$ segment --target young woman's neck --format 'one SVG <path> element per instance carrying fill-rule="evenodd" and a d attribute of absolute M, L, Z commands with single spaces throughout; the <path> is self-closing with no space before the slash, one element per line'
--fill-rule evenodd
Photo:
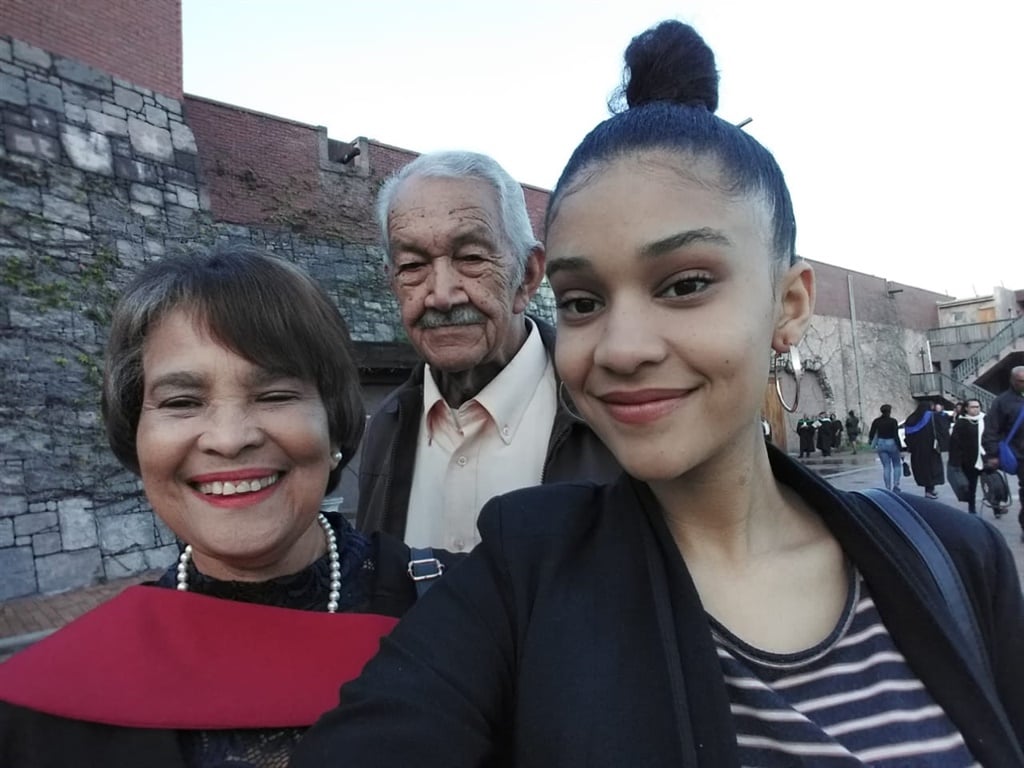
<path fill-rule="evenodd" d="M 789 491 L 775 481 L 761 435 L 756 433 L 748 439 L 746 435 L 731 442 L 727 450 L 674 480 L 649 483 L 662 508 L 669 528 L 684 558 L 688 560 L 709 558 L 739 562 L 788 548 L 804 535 L 808 517 L 804 505 Z"/>

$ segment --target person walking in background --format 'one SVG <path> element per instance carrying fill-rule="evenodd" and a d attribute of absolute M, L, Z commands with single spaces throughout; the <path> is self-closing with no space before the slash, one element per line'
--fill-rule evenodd
<path fill-rule="evenodd" d="M 830 457 L 832 451 L 835 432 L 831 421 L 826 411 L 821 411 L 815 423 L 816 431 L 816 443 L 817 447 L 821 452 L 823 457 Z"/>
<path fill-rule="evenodd" d="M 891 416 L 892 405 L 885 404 L 880 407 L 881 415 L 873 420 L 870 426 L 868 436 L 869 444 L 877 453 L 883 469 L 883 482 L 886 489 L 899 492 L 900 488 L 900 480 L 902 475 L 901 456 L 901 449 L 898 432 L 898 421 Z"/>
<path fill-rule="evenodd" d="M 993 469 L 1001 469 L 1009 474 L 1017 474 L 1020 508 L 1018 520 L 1024 538 L 1024 424 L 1018 424 L 1018 419 L 1024 406 L 1024 366 L 1016 366 L 1011 371 L 1009 388 L 995 399 L 986 417 L 982 438 L 985 465 Z M 999 445 L 1001 441 L 1007 441 L 1007 447 L 1017 464 L 1016 473 L 1001 460 Z"/>
<path fill-rule="evenodd" d="M 834 449 L 838 449 L 841 447 L 844 428 L 843 423 L 837 416 L 835 412 L 830 412 L 829 417 L 833 435 L 832 445 Z"/>
<path fill-rule="evenodd" d="M 846 431 L 849 441 L 852 453 L 856 454 L 857 448 L 857 441 L 861 432 L 860 425 L 860 420 L 852 409 L 848 411 L 845 423 Z"/>
<path fill-rule="evenodd" d="M 929 498 L 938 498 L 934 489 L 945 482 L 944 468 L 940 448 L 941 443 L 933 404 L 928 401 L 920 401 L 916 408 L 904 422 L 905 442 L 911 458 L 911 466 L 915 482 L 924 489 L 924 495 Z M 948 449 L 948 429 L 945 429 L 945 444 Z"/>
<path fill-rule="evenodd" d="M 950 414 L 945 411 L 943 403 L 937 400 L 932 405 L 937 447 L 940 453 L 946 453 L 950 450 L 949 441 L 953 426 L 953 419 Z"/>
<path fill-rule="evenodd" d="M 815 436 L 816 430 L 815 423 L 806 413 L 798 422 L 796 430 L 799 440 L 799 458 L 809 458 L 813 455 L 815 448 Z"/>
<path fill-rule="evenodd" d="M 968 511 L 972 514 L 976 513 L 975 501 L 979 476 L 984 466 L 981 445 L 981 437 L 983 433 L 985 416 L 981 411 L 981 402 L 975 398 L 966 401 L 964 411 L 954 423 L 950 439 L 949 458 L 950 472 L 955 466 L 963 471 L 967 482 L 967 499 Z"/>

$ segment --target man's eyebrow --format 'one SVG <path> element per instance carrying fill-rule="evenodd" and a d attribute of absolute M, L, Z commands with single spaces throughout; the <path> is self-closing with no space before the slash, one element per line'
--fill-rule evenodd
<path fill-rule="evenodd" d="M 656 257 L 698 243 L 704 243 L 727 246 L 732 244 L 728 237 L 721 231 L 709 228 L 702 228 L 681 232 L 646 245 L 639 251 L 643 257 Z"/>
<path fill-rule="evenodd" d="M 473 223 L 459 228 L 451 234 L 449 244 L 453 250 L 466 245 L 477 245 L 493 249 L 498 247 L 498 239 L 500 235 L 491 228 L 482 224 Z M 405 238 L 399 233 L 391 238 L 391 246 L 393 250 L 400 250 L 428 258 L 433 256 L 430 249 L 419 244 L 412 238 Z"/>

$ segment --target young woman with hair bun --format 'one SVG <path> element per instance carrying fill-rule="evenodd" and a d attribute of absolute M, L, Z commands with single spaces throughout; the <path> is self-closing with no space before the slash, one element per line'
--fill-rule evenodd
<path fill-rule="evenodd" d="M 760 415 L 773 357 L 794 353 L 812 317 L 815 288 L 813 269 L 795 256 L 795 220 L 784 177 L 771 154 L 747 133 L 717 116 L 717 78 L 713 54 L 692 27 L 670 20 L 642 33 L 627 48 L 623 110 L 597 126 L 576 149 L 551 195 L 547 217 L 547 271 L 558 305 L 557 369 L 576 408 L 626 470 L 613 485 L 571 484 L 523 490 L 493 499 L 480 514 L 481 545 L 394 630 L 360 678 L 342 688 L 341 705 L 314 727 L 296 754 L 295 765 L 540 766 L 1021 766 L 1024 735 L 1024 605 L 1011 554 L 1000 534 L 982 521 L 923 498 L 906 500 L 947 549 L 982 631 L 986 672 L 973 674 L 967 641 L 922 561 L 867 499 L 838 491 L 763 440 Z"/>

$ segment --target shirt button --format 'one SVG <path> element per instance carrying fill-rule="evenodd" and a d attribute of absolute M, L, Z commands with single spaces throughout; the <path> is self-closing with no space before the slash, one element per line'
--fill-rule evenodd
<path fill-rule="evenodd" d="M 468 460 L 465 456 L 459 456 L 457 460 L 457 462 L 460 466 L 464 466 L 466 465 Z"/>
<path fill-rule="evenodd" d="M 455 550 L 461 552 L 464 548 L 464 544 L 463 540 L 459 539 L 455 539 L 453 542 L 453 546 Z"/>
<path fill-rule="evenodd" d="M 504 426 L 502 430 L 502 434 L 506 437 L 510 435 L 510 429 L 508 426 Z"/>

